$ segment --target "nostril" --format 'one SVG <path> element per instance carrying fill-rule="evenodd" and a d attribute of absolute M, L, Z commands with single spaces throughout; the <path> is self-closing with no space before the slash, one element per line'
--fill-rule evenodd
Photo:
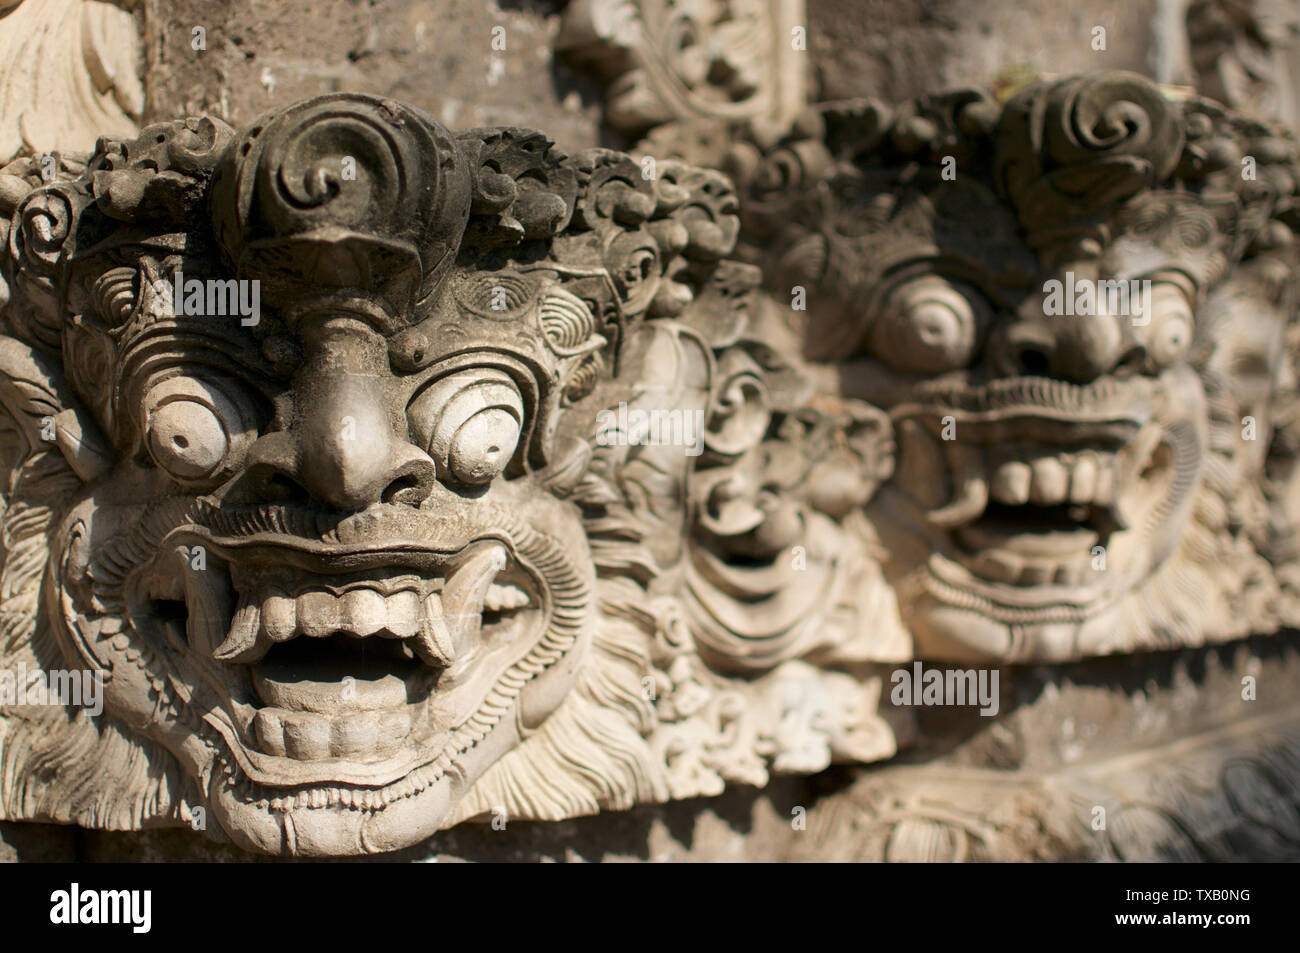
<path fill-rule="evenodd" d="M 1045 376 L 1050 368 L 1050 362 L 1048 354 L 1039 348 L 1029 347 L 1020 350 L 1017 357 L 1020 372 L 1025 375 L 1032 376 Z"/>
<path fill-rule="evenodd" d="M 431 461 L 416 459 L 409 460 L 387 484 L 380 495 L 381 501 L 385 503 L 419 506 L 427 499 L 433 490 L 436 478 L 436 472 Z"/>
<path fill-rule="evenodd" d="M 413 474 L 408 474 L 393 480 L 385 489 L 381 495 L 382 502 L 393 504 L 403 504 L 418 505 L 427 497 L 430 486 Z"/>
<path fill-rule="evenodd" d="M 1147 361 L 1147 353 L 1145 347 L 1140 344 L 1134 344 L 1125 351 L 1115 365 L 1113 372 L 1117 374 L 1129 374 L 1140 373 L 1145 369 Z"/>

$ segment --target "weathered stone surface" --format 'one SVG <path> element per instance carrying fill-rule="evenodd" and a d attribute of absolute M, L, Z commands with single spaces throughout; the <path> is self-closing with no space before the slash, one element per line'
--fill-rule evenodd
<path fill-rule="evenodd" d="M 1054 20 L 1030 59 L 1003 63 L 1010 12 L 966 2 L 803 11 L 795 0 L 752 0 L 706 8 L 653 0 L 581 0 L 566 6 L 448 4 L 433 31 L 421 4 L 142 6 L 150 126 L 123 128 L 50 157 L 32 135 L 0 173 L 0 401 L 4 411 L 0 667 L 25 687 L 0 698 L 0 811 L 6 860 L 397 856 L 409 860 L 889 859 L 1293 859 L 1300 770 L 1294 626 L 1300 624 L 1300 416 L 1297 412 L 1297 146 L 1281 126 L 1287 38 L 1269 33 L 1267 69 L 1243 85 L 1236 61 L 1257 63 L 1254 26 L 1229 43 L 1211 4 L 1093 8 L 1082 21 Z M 645 155 L 598 149 L 589 81 L 551 57 L 551 47 L 607 84 L 607 127 Z M 897 28 L 883 59 L 856 27 L 888 13 Z M 1113 66 L 1221 90 L 1234 110 Z M 101 59 L 87 62 L 100 105 L 114 94 Z M 317 45 L 294 44 L 291 24 L 328 24 Z M 845 98 L 801 108 L 812 57 L 816 92 Z M 33 671 L 65 693 L 53 699 L 24 690 Z"/>
<path fill-rule="evenodd" d="M 318 94 L 340 91 L 372 93 L 405 102 L 434 115 L 451 127 L 514 125 L 542 128 L 573 151 L 598 144 L 599 101 L 593 83 L 555 58 L 553 45 L 560 26 L 559 12 L 552 3 L 469 0 L 346 2 L 318 0 L 254 0 L 216 4 L 202 0 L 145 0 L 143 17 L 146 38 L 148 121 L 208 113 L 240 126 L 271 109 Z M 193 49 L 195 27 L 204 28 L 206 50 Z"/>
<path fill-rule="evenodd" d="M 134 131 L 144 106 L 138 21 L 131 14 L 132 1 L 116 4 L 101 0 L 8 0 L 0 5 L 0 163 L 8 161 L 20 153 L 83 152 L 98 134 L 127 135 Z"/>
<path fill-rule="evenodd" d="M 821 99 L 829 101 L 869 95 L 895 101 L 954 87 L 1020 84 L 1027 76 L 1071 74 L 1120 69 L 1135 71 L 1164 82 L 1190 84 L 1191 74 L 1182 26 L 1174 3 L 1165 7 L 1152 0 L 1106 0 L 1065 6 L 1048 0 L 1027 0 L 1013 4 L 988 3 L 981 0 L 822 0 L 808 4 L 810 55 Z M 1095 49 L 1094 28 L 1104 28 L 1105 49 Z"/>

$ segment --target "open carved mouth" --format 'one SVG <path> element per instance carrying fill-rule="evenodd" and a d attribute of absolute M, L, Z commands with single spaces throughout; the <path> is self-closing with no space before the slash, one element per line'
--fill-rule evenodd
<path fill-rule="evenodd" d="M 250 849 L 316 856 L 379 852 L 405 846 L 433 832 L 479 777 L 555 713 L 574 685 L 591 633 L 595 568 L 582 544 L 581 527 L 559 503 L 534 502 L 525 517 L 514 507 L 486 501 L 447 502 L 435 510 L 381 503 L 347 515 L 289 504 L 239 504 L 207 497 L 173 497 L 148 506 L 96 504 L 93 524 L 75 508 L 66 518 L 56 568 L 60 633 L 80 655 L 112 670 L 105 706 L 175 754 L 223 832 Z"/>
<path fill-rule="evenodd" d="M 382 786 L 397 781 L 438 754 L 451 731 L 473 711 L 483 673 L 499 673 L 541 634 L 545 619 L 545 586 L 502 540 L 478 539 L 452 552 L 404 548 L 385 551 L 354 546 L 306 549 L 296 540 L 261 538 L 250 546 L 239 540 L 202 537 L 208 563 L 202 572 L 189 565 L 194 543 L 161 552 L 141 578 L 140 598 L 148 601 L 136 618 L 163 618 L 169 640 L 184 639 L 195 665 L 217 691 L 218 702 L 203 718 L 222 737 L 241 775 L 261 789 L 327 785 Z"/>
<path fill-rule="evenodd" d="M 902 501 L 932 548 L 929 570 L 945 583 L 996 602 L 1028 606 L 1088 601 L 1087 593 L 1110 588 L 1130 572 L 1140 571 L 1137 549 L 1145 532 L 1130 533 L 1130 527 L 1152 528 L 1167 512 L 1179 478 L 1175 449 L 1145 400 L 1119 401 L 1116 385 L 1077 388 L 1058 382 L 1038 384 L 1012 380 L 959 402 L 910 404 L 895 411 L 900 453 L 895 498 Z M 1021 399 L 1037 390 L 1052 398 L 1034 406 Z"/>

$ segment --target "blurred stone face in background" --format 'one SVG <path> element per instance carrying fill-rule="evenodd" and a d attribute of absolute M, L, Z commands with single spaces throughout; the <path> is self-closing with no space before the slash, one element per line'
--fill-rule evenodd
<path fill-rule="evenodd" d="M 1259 490 L 1265 451 L 1239 451 L 1242 408 L 1270 406 L 1282 381 L 1280 363 L 1260 353 L 1279 340 L 1294 300 L 1290 227 L 1294 149 L 1267 127 L 1229 119 L 1213 104 L 1171 102 L 1140 77 L 1116 74 L 1028 86 L 1001 108 L 973 94 L 928 98 L 892 111 L 870 102 L 832 105 L 809 118 L 819 137 L 795 139 L 773 151 L 755 177 L 749 213 L 765 235 L 771 287 L 808 287 L 806 347 L 813 360 L 836 362 L 839 391 L 887 409 L 898 436 L 898 467 L 868 512 L 891 554 L 889 573 L 919 654 L 945 658 L 1058 659 L 1204 641 L 1243 629 L 1236 609 L 1242 578 L 1258 575 L 1262 507 L 1256 507 L 1250 527 L 1210 516 L 1210 509 Z M 1240 176 L 1238 159 L 1256 153 L 1278 157 L 1254 179 Z M 1240 551 L 1240 576 L 1205 555 L 1209 537 L 1220 552 Z M 1257 626 L 1270 626 L 1264 591 Z M 1247 445 L 1267 448 L 1268 427 Z M 1198 592 L 1197 609 L 1186 609 L 1185 593 Z"/>

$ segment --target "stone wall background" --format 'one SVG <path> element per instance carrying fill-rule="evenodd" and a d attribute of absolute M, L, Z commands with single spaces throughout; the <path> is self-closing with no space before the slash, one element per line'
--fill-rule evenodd
<path fill-rule="evenodd" d="M 145 39 L 147 120 L 211 111 L 238 127 L 275 106 L 337 90 L 377 93 L 422 108 L 453 129 L 487 125 L 521 125 L 544 129 L 571 151 L 599 144 L 599 90 L 591 80 L 554 59 L 552 52 L 562 7 L 542 0 L 172 0 L 144 0 L 142 21 Z M 195 25 L 207 30 L 207 51 L 197 52 L 190 47 Z M 492 28 L 504 26 L 507 49 L 502 53 L 491 48 Z"/>
<path fill-rule="evenodd" d="M 970 85 L 988 86 L 1030 73 L 1071 74 L 1106 69 L 1128 69 L 1164 82 L 1190 84 L 1191 71 L 1174 3 L 1152 0 L 1063 3 L 1052 0 L 1017 0 L 1011 4 L 976 0 L 816 0 L 809 4 L 811 62 L 824 100 L 862 96 L 865 89 L 888 100 L 900 100 L 940 89 Z M 1106 28 L 1106 51 L 1093 51 L 1091 30 L 1097 25 Z"/>
<path fill-rule="evenodd" d="M 594 79 L 553 52 L 567 0 L 137 0 L 144 39 L 146 120 L 211 110 L 237 126 L 280 104 L 339 89 L 379 93 L 425 109 L 451 127 L 519 124 L 544 129 L 568 150 L 625 143 L 601 125 L 602 91 Z M 1184 22 L 1188 0 L 1096 0 L 1069 4 L 1048 0 L 811 0 L 806 5 L 808 39 L 807 68 L 812 98 L 823 100 L 870 96 L 896 101 L 948 87 L 1013 85 L 1037 74 L 1068 74 L 1114 69 L 1132 70 L 1164 83 L 1191 86 L 1195 81 Z M 1292 102 L 1300 98 L 1300 44 L 1289 51 Z M 190 47 L 195 25 L 207 30 L 207 51 L 197 52 Z M 506 51 L 491 49 L 494 27 L 505 28 Z M 1106 50 L 1093 50 L 1093 28 L 1105 27 Z"/>

